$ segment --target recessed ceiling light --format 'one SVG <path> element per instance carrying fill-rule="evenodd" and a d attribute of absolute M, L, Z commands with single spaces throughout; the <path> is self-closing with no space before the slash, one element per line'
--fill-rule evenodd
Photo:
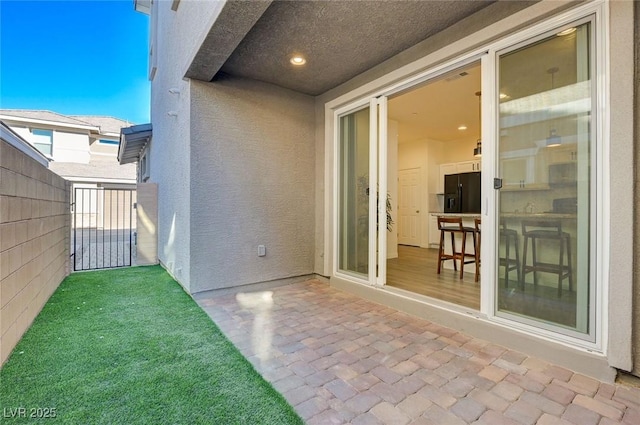
<path fill-rule="evenodd" d="M 558 36 L 565 36 L 574 33 L 576 30 L 575 26 L 570 28 L 566 29 L 556 34 Z"/>
<path fill-rule="evenodd" d="M 293 65 L 298 66 L 304 65 L 306 63 L 306 59 L 303 57 L 299 55 L 294 55 L 296 56 L 291 57 L 290 61 Z"/>
<path fill-rule="evenodd" d="M 467 130 L 467 126 L 465 125 L 460 125 L 458 128 L 458 130 L 463 131 L 463 130 Z"/>
<path fill-rule="evenodd" d="M 508 95 L 504 93 L 500 93 L 499 96 L 500 99 L 505 99 L 509 97 Z"/>

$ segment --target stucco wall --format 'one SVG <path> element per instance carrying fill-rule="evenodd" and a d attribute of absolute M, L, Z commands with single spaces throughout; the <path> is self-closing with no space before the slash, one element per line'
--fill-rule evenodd
<path fill-rule="evenodd" d="M 0 247 L 0 312 L 1 316 L 0 343 L 0 363 L 4 363 L 19 340 L 52 294 L 69 271 L 69 191 L 67 182 L 5 141 L 0 139 Z"/>
<path fill-rule="evenodd" d="M 634 286 L 633 309 L 634 313 L 633 330 L 633 374 L 640 377 L 640 208 L 637 207 L 640 205 L 640 2 L 636 2 L 634 10 L 635 46 L 634 45 L 635 57 L 634 61 L 635 67 L 634 78 L 635 96 L 634 109 L 635 129 L 634 133 L 635 161 L 634 205 L 636 206 L 634 218 L 634 276 Z"/>
<path fill-rule="evenodd" d="M 210 83 L 192 81 L 191 86 L 191 266 L 191 292 L 197 292 L 313 273 L 314 237 L 314 191 L 315 169 L 314 142 L 314 101 L 312 97 L 256 81 L 230 78 Z M 258 257 L 259 244 L 266 245 L 266 257 Z"/>
<path fill-rule="evenodd" d="M 165 52 L 157 57 L 157 71 L 152 82 L 151 101 L 151 120 L 153 124 L 153 137 L 148 147 L 149 151 L 150 182 L 157 183 L 158 193 L 158 260 L 188 292 L 190 287 L 189 271 L 190 259 L 189 229 L 190 223 L 190 143 L 189 116 L 189 101 L 190 95 L 189 82 L 182 79 L 187 61 L 187 49 L 183 46 L 190 46 L 198 36 L 200 26 L 208 8 L 204 2 L 181 2 L 177 12 L 170 10 L 171 2 L 154 2 L 152 13 L 158 13 L 158 22 L 160 26 L 156 32 L 156 52 Z M 178 89 L 179 93 L 170 93 L 169 89 Z M 169 112 L 175 112 L 176 116 L 168 116 Z"/>

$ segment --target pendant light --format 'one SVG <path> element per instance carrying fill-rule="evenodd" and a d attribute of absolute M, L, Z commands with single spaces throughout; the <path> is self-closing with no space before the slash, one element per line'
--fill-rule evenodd
<path fill-rule="evenodd" d="M 473 151 L 474 157 L 478 158 L 482 156 L 481 128 L 481 91 L 479 91 L 474 94 L 478 97 L 478 103 L 479 105 L 478 110 L 479 122 L 478 120 L 479 130 L 479 135 L 477 140 L 477 144 Z"/>
<path fill-rule="evenodd" d="M 561 136 L 559 136 L 555 128 L 551 128 L 548 136 L 546 140 L 546 147 L 553 147 L 561 145 Z M 551 90 L 555 89 L 554 84 L 554 78 L 555 74 L 559 71 L 559 67 L 553 67 L 546 70 L 551 76 Z"/>

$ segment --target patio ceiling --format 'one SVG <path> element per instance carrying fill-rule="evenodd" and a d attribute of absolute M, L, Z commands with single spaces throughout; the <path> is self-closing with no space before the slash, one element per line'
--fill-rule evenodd
<path fill-rule="evenodd" d="M 186 74 L 187 77 L 208 81 L 214 79 L 221 73 L 263 81 L 311 95 L 319 95 L 343 83 L 378 64 L 491 4 L 496 0 L 404 1 L 290 1 L 248 2 L 228 1 L 210 31 Z M 293 66 L 289 60 L 295 53 L 307 59 L 304 66 Z"/>

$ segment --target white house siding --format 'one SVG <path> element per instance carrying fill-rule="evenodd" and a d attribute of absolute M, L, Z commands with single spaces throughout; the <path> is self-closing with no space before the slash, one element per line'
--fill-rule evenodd
<path fill-rule="evenodd" d="M 59 162 L 89 163 L 90 158 L 89 145 L 89 138 L 88 134 L 76 133 L 58 130 L 54 130 L 53 135 L 53 157 Z"/>
<path fill-rule="evenodd" d="M 192 82 L 191 95 L 191 284 L 191 292 L 236 286 L 313 273 L 314 261 L 315 158 L 314 135 L 315 128 L 314 101 L 312 97 L 264 83 L 240 79 L 225 79 L 214 83 Z M 266 257 L 258 257 L 259 244 L 266 245 Z"/>
<path fill-rule="evenodd" d="M 88 133 L 82 133 L 67 131 L 60 129 L 52 129 L 53 141 L 53 146 L 52 157 L 59 162 L 89 163 L 90 156 L 89 147 L 89 137 Z M 11 124 L 12 130 L 29 142 L 33 144 L 34 140 L 30 128 L 23 125 L 17 125 Z M 34 124 L 31 128 L 36 128 L 51 129 L 51 126 Z"/>

